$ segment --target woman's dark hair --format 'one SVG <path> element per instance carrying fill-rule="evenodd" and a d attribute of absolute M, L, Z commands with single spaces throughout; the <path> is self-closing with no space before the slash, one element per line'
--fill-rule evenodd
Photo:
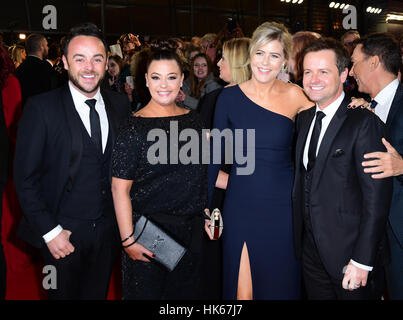
<path fill-rule="evenodd" d="M 177 52 L 178 48 L 178 44 L 174 41 L 170 39 L 166 40 L 155 40 L 150 44 L 150 48 L 151 52 L 146 65 L 146 70 L 148 71 L 150 65 L 153 61 L 166 60 L 176 60 L 182 74 L 184 71 L 184 62 L 181 56 Z"/>
<path fill-rule="evenodd" d="M 7 80 L 10 75 L 14 73 L 15 69 L 13 61 L 12 61 L 4 47 L 0 46 L 0 89 L 3 89 L 7 84 Z"/>
<path fill-rule="evenodd" d="M 110 57 L 109 55 L 109 60 L 111 60 L 115 61 L 119 68 L 119 73 L 121 73 L 125 65 L 123 59 L 118 55 L 111 55 Z"/>

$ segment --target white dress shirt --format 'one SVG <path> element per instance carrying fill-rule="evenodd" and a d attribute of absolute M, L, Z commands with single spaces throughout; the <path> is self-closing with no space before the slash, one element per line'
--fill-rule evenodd
<path fill-rule="evenodd" d="M 330 104 L 325 108 L 323 110 L 316 106 L 315 115 L 310 126 L 303 154 L 303 164 L 306 170 L 308 162 L 308 157 L 309 143 L 311 139 L 313 129 L 316 117 L 316 111 L 322 111 L 326 116 L 322 120 L 322 126 L 320 134 L 318 139 L 318 143 L 316 153 L 317 156 L 322 141 L 326 131 L 333 117 L 337 111 L 345 96 L 344 92 L 343 91 L 339 97 L 336 100 Z M 373 267 L 363 265 L 351 259 L 350 262 L 357 267 L 368 271 L 372 271 Z"/>
<path fill-rule="evenodd" d="M 90 110 L 89 106 L 84 102 L 89 99 L 89 98 L 84 95 L 77 90 L 69 80 L 69 86 L 72 96 L 75 107 L 90 137 L 91 135 L 91 130 L 89 114 L 90 114 Z M 92 99 L 97 99 L 96 103 L 95 108 L 99 115 L 100 120 L 102 143 L 102 148 L 104 153 L 106 147 L 109 129 L 109 125 L 106 111 L 104 102 L 100 93 L 99 87 L 95 95 Z M 54 239 L 63 229 L 61 225 L 59 225 L 44 235 L 42 236 L 46 243 L 47 243 Z"/>
<path fill-rule="evenodd" d="M 378 93 L 374 99 L 377 103 L 376 107 L 375 108 L 375 113 L 385 124 L 394 98 L 398 87 L 399 85 L 399 81 L 397 78 L 391 82 L 384 88 Z"/>
<path fill-rule="evenodd" d="M 323 110 L 316 106 L 315 115 L 312 121 L 308 134 L 303 154 L 303 163 L 306 170 L 308 162 L 308 157 L 309 143 L 311 139 L 313 129 L 316 118 L 316 111 L 322 111 L 326 116 L 322 120 L 322 125 L 320 134 L 318 140 L 316 155 L 317 155 L 323 138 L 326 131 L 334 115 L 338 109 L 345 96 L 344 91 L 336 100 L 330 104 L 325 108 Z"/>

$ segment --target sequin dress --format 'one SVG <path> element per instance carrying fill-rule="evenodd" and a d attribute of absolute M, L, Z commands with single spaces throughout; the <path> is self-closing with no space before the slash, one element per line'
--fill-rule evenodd
<path fill-rule="evenodd" d="M 132 261 L 124 251 L 122 259 L 123 279 L 123 299 L 195 299 L 199 298 L 202 236 L 204 228 L 203 210 L 207 207 L 207 167 L 198 159 L 197 163 L 184 164 L 183 158 L 195 151 L 184 152 L 189 145 L 189 136 L 186 141 L 177 141 L 184 129 L 193 129 L 192 146 L 200 149 L 194 160 L 201 155 L 202 135 L 202 121 L 196 113 L 192 111 L 184 115 L 154 118 L 131 117 L 121 131 L 116 142 L 112 158 L 112 176 L 133 181 L 131 196 L 133 208 L 133 221 L 136 222 L 140 215 L 148 216 L 161 226 L 188 249 L 186 253 L 175 269 L 171 272 L 155 262 Z M 172 223 L 158 220 L 160 216 L 172 217 Z M 164 138 L 151 139 L 153 132 L 160 137 L 165 136 L 167 144 L 163 147 Z M 153 163 L 158 159 L 163 162 L 166 155 L 167 164 Z M 179 155 L 177 160 L 171 155 L 175 154 Z M 157 143 L 162 147 L 157 151 Z"/>

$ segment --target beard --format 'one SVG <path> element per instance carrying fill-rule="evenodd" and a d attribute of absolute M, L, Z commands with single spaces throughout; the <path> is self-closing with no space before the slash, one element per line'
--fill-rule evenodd
<path fill-rule="evenodd" d="M 98 81 L 95 83 L 93 87 L 89 88 L 84 88 L 79 82 L 78 77 L 77 77 L 68 71 L 68 75 L 69 79 L 77 88 L 83 92 L 90 94 L 93 93 L 98 90 L 103 79 L 105 74 L 104 74 L 100 76 Z"/>

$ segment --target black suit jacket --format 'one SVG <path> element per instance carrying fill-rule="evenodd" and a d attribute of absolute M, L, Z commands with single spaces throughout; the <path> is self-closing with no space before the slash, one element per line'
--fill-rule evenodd
<path fill-rule="evenodd" d="M 16 75 L 21 85 L 22 105 L 24 106 L 28 98 L 28 97 L 42 93 L 43 93 L 52 89 L 55 88 L 54 83 L 54 77 L 52 74 L 52 67 L 48 62 L 33 56 L 28 56 L 23 62 L 16 70 Z"/>
<path fill-rule="evenodd" d="M 77 112 L 68 85 L 58 89 L 30 98 L 25 106 L 19 126 L 14 162 L 14 181 L 18 196 L 24 213 L 18 234 L 33 246 L 40 247 L 44 244 L 42 236 L 58 225 L 57 217 L 60 201 L 65 190 L 70 188 L 79 167 L 83 146 L 82 136 Z M 104 100 L 109 123 L 109 132 L 114 142 L 120 122 L 128 116 L 130 105 L 128 99 L 124 96 L 109 90 L 100 90 Z"/>
<path fill-rule="evenodd" d="M 336 279 L 343 279 L 342 269 L 352 259 L 359 263 L 369 266 L 376 266 L 384 264 L 388 261 L 389 253 L 386 241 L 385 230 L 392 193 L 392 179 L 372 179 L 370 174 L 365 174 L 361 164 L 365 153 L 382 150 L 386 150 L 380 139 L 386 136 L 386 127 L 376 115 L 365 109 L 346 109 L 350 99 L 346 97 L 341 104 L 329 125 L 322 141 L 312 173 L 313 175 L 310 196 L 308 200 L 310 204 L 310 214 L 313 233 L 320 257 L 328 273 Z M 296 164 L 296 169 L 293 193 L 293 210 L 295 245 L 297 257 L 301 257 L 302 253 L 303 224 L 303 170 L 302 157 L 310 125 L 315 113 L 315 107 L 300 113 L 297 123 Z"/>
<path fill-rule="evenodd" d="M 400 83 L 394 97 L 388 116 L 386 124 L 389 130 L 391 140 L 390 142 L 399 154 L 403 155 L 403 87 Z M 393 178 L 393 195 L 389 219 L 391 228 L 400 244 L 403 248 L 403 175 Z"/>

